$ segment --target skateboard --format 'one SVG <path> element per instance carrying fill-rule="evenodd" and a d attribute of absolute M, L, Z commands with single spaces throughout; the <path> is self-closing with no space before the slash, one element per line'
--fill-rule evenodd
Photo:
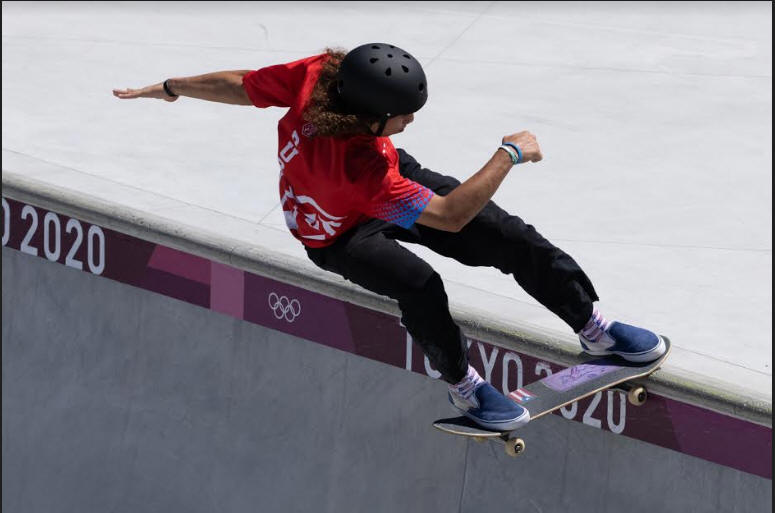
<path fill-rule="evenodd" d="M 626 393 L 628 401 L 635 406 L 643 405 L 648 397 L 645 386 L 633 384 L 632 380 L 645 377 L 657 370 L 670 353 L 671 343 L 667 337 L 661 336 L 667 346 L 665 353 L 655 361 L 643 363 L 633 363 L 615 355 L 598 358 L 591 356 L 581 363 L 558 372 L 509 393 L 508 397 L 529 411 L 531 422 L 562 407 L 607 389 L 618 389 Z M 516 436 L 516 431 L 493 431 L 482 428 L 465 416 L 436 420 L 432 425 L 443 432 L 470 437 L 479 442 L 490 440 L 504 443 L 507 455 L 516 456 L 525 451 L 525 441 Z"/>

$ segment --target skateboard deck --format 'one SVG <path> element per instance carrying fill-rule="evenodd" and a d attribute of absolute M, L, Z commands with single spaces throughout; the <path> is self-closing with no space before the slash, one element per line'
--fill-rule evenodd
<path fill-rule="evenodd" d="M 640 405 L 645 402 L 647 395 L 645 387 L 632 384 L 632 380 L 645 377 L 657 370 L 668 356 L 671 349 L 671 342 L 666 336 L 661 336 L 667 346 L 665 353 L 657 360 L 645 363 L 630 362 L 618 356 L 590 357 L 581 363 L 558 372 L 509 393 L 508 397 L 529 411 L 531 422 L 562 407 L 607 389 L 618 388 L 626 392 L 628 400 L 631 404 Z M 436 420 L 433 427 L 445 432 L 473 438 L 478 441 L 491 440 L 504 443 L 508 454 L 515 456 L 524 450 L 525 444 L 523 440 L 515 436 L 516 431 L 493 431 L 482 428 L 465 416 Z"/>

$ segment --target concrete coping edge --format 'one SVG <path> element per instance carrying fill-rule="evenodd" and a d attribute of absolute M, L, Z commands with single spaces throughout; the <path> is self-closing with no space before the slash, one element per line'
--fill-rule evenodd
<path fill-rule="evenodd" d="M 324 295 L 395 316 L 401 316 L 396 302 L 350 283 L 331 273 L 325 273 L 311 263 L 197 227 L 186 225 L 134 208 L 109 202 L 94 196 L 13 173 L 3 169 L 2 194 L 18 201 L 26 202 L 133 236 L 310 290 Z M 772 428 L 772 402 L 752 396 L 751 390 L 725 383 L 723 387 L 706 376 L 683 370 L 660 369 L 644 381 L 647 388 L 657 394 Z M 454 319 L 460 324 L 467 336 L 535 357 L 570 366 L 580 361 L 578 342 L 574 337 L 528 324 L 506 320 L 487 313 L 460 308 L 451 302 L 450 309 Z"/>

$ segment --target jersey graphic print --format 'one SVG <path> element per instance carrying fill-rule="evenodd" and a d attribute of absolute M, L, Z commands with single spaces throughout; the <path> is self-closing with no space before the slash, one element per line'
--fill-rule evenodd
<path fill-rule="evenodd" d="M 280 151 L 278 159 L 281 171 L 285 168 L 285 165 L 291 161 L 295 156 L 299 154 L 298 148 L 299 144 L 299 138 L 298 134 L 295 129 L 291 135 L 291 141 L 288 141 L 284 148 Z"/>
<path fill-rule="evenodd" d="M 408 228 L 412 226 L 428 204 L 433 194 L 431 190 L 417 183 L 411 182 L 409 186 L 411 191 L 407 197 L 399 198 L 389 202 L 385 202 L 375 206 L 372 213 L 373 217 L 375 217 L 396 224 L 404 228 Z"/>
<path fill-rule="evenodd" d="M 303 238 L 314 240 L 324 240 L 336 236 L 336 229 L 342 226 L 342 222 L 347 216 L 338 217 L 330 214 L 321 208 L 312 197 L 304 195 L 296 196 L 290 185 L 286 185 L 281 201 L 286 224 L 290 230 L 298 233 Z M 319 233 L 313 234 L 302 233 L 299 229 L 300 213 L 302 222 Z"/>

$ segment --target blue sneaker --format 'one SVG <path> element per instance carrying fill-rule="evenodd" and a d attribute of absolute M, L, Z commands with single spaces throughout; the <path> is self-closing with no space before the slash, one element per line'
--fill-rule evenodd
<path fill-rule="evenodd" d="M 477 385 L 468 398 L 451 390 L 449 394 L 449 399 L 454 408 L 465 416 L 486 429 L 497 431 L 511 431 L 529 422 L 530 416 L 528 411 L 513 401 L 507 398 L 487 382 L 483 381 Z"/>
<path fill-rule="evenodd" d="M 648 330 L 614 321 L 609 324 L 603 329 L 582 331 L 578 333 L 581 344 L 587 354 L 596 355 L 605 355 L 616 354 L 629 361 L 636 362 L 647 362 L 655 360 L 662 356 L 666 350 L 666 345 L 662 337 Z"/>

